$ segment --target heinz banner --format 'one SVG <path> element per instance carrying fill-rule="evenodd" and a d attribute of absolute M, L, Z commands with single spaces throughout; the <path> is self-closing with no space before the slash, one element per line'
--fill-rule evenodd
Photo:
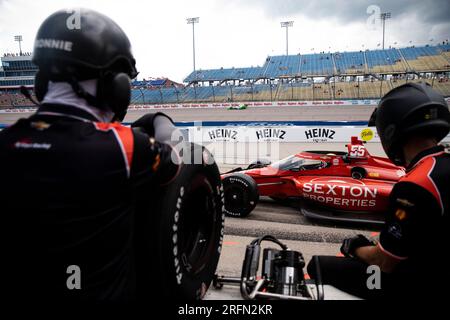
<path fill-rule="evenodd" d="M 224 141 L 235 142 L 255 142 L 266 141 L 289 142 L 309 142 L 314 143 L 329 142 L 348 142 L 351 136 L 357 136 L 362 140 L 368 142 L 380 142 L 379 138 L 374 128 L 360 127 L 346 127 L 328 126 L 330 127 L 314 126 L 264 127 L 192 127 L 188 128 L 189 134 L 189 140 L 195 142 L 220 142 Z"/>

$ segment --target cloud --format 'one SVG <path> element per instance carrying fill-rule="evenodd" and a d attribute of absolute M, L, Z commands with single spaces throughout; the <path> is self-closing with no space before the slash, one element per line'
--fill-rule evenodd
<path fill-rule="evenodd" d="M 379 0 L 375 1 L 369 0 L 356 1 L 346 0 L 322 0 L 318 1 L 304 0 L 225 0 L 238 5 L 263 8 L 268 17 L 279 18 L 283 18 L 299 14 L 316 19 L 336 19 L 340 23 L 345 24 L 357 21 L 364 21 L 368 17 L 367 12 L 367 8 L 372 5 L 379 6 L 382 12 L 391 12 L 393 17 L 407 16 L 419 13 L 418 22 L 423 22 L 432 24 L 439 23 L 450 23 L 450 2 L 446 0 Z"/>
<path fill-rule="evenodd" d="M 294 27 L 289 30 L 289 54 L 301 54 L 323 51 L 355 51 L 363 49 L 376 49 L 383 38 L 379 22 L 373 30 L 367 27 L 366 22 L 369 17 L 367 11 L 368 5 L 378 5 L 381 11 L 392 11 L 392 19 L 386 23 L 386 47 L 393 45 L 398 47 L 409 45 L 409 41 L 416 45 L 427 44 L 432 37 L 435 43 L 450 38 L 450 0 L 379 0 L 375 1 L 363 0 L 173 0 L 158 1 L 138 0 L 117 1 L 103 0 L 0 0 L 0 53 L 17 51 L 18 45 L 13 38 L 17 33 L 23 35 L 22 51 L 31 51 L 37 29 L 42 21 L 52 12 L 65 7 L 87 7 L 102 12 L 115 20 L 129 36 L 140 73 L 139 78 L 165 76 L 181 82 L 193 69 L 192 48 L 192 27 L 186 24 L 186 17 L 200 17 L 200 23 L 195 26 L 196 69 L 240 67 L 262 65 L 268 55 L 285 54 L 285 32 L 278 22 L 285 20 L 295 20 Z"/>

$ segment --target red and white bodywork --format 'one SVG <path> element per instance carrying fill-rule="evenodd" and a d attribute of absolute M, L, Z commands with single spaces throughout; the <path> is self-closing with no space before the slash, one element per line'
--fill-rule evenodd
<path fill-rule="evenodd" d="M 307 204 L 309 209 L 308 213 L 320 214 L 325 208 L 329 212 L 351 212 L 360 214 L 384 212 L 388 205 L 388 198 L 393 186 L 405 173 L 404 168 L 392 164 L 387 158 L 371 156 L 365 147 L 363 142 L 356 137 L 352 137 L 351 143 L 347 145 L 348 152 L 319 151 L 304 151 L 272 164 L 258 168 L 243 170 L 236 169 L 223 175 L 222 178 L 232 175 L 236 172 L 250 176 L 256 183 L 260 196 L 268 196 L 276 199 L 301 198 Z"/>

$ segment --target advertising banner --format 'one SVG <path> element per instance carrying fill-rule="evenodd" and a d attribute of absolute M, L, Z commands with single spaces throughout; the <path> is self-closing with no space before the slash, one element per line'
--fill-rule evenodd
<path fill-rule="evenodd" d="M 360 139 L 367 142 L 380 142 L 379 138 L 376 132 L 373 128 L 361 127 L 303 126 L 269 127 L 231 127 L 192 127 L 188 128 L 189 134 L 189 139 L 194 142 L 206 142 L 204 143 L 228 141 L 229 142 L 265 142 L 269 141 L 284 142 L 303 142 L 317 143 L 348 142 L 351 136 L 356 136 Z"/>

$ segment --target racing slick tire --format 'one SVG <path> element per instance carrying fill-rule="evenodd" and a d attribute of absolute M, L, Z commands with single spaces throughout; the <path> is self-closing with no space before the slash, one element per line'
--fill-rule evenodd
<path fill-rule="evenodd" d="M 223 191 L 219 170 L 212 156 L 206 148 L 189 143 L 192 150 L 201 148 L 202 156 L 201 163 L 183 164 L 176 178 L 165 186 L 154 187 L 151 196 L 149 214 L 140 217 L 136 223 L 140 231 L 141 237 L 136 238 L 138 251 L 136 264 L 137 272 L 137 288 L 138 296 L 144 299 L 169 299 L 183 301 L 189 301 L 202 299 L 206 293 L 215 273 L 219 259 L 222 245 L 224 228 Z M 191 161 L 195 161 L 193 151 Z"/>
<path fill-rule="evenodd" d="M 259 199 L 259 194 L 256 182 L 253 178 L 243 173 L 235 173 L 225 177 L 222 181 L 224 190 L 224 200 L 225 198 L 224 208 L 225 214 L 232 217 L 238 217 L 242 218 L 248 216 L 255 207 Z"/>

